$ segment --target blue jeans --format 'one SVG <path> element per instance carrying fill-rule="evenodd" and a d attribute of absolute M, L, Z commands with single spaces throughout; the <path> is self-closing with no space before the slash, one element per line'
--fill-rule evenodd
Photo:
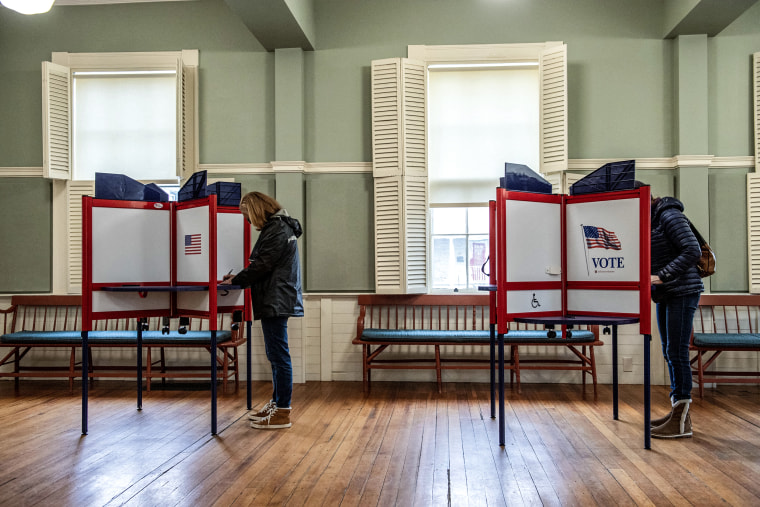
<path fill-rule="evenodd" d="M 677 401 L 691 398 L 692 380 L 692 375 L 689 357 L 689 346 L 695 312 L 698 305 L 700 296 L 696 294 L 670 298 L 656 304 L 656 310 L 657 322 L 662 342 L 663 355 L 668 365 L 671 385 L 670 395 L 673 400 Z"/>
<path fill-rule="evenodd" d="M 273 390 L 272 398 L 278 408 L 290 408 L 292 391 L 292 365 L 288 347 L 287 323 L 288 317 L 275 317 L 271 318 L 262 318 L 261 323 L 264 339 L 266 356 L 270 362 L 272 370 Z"/>

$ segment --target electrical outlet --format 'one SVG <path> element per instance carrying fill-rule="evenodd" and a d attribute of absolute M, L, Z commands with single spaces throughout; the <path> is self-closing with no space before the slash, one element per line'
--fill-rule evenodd
<path fill-rule="evenodd" d="M 633 370 L 633 362 L 632 357 L 628 356 L 625 356 L 621 359 L 623 359 L 623 371 L 626 372 L 632 372 Z"/>

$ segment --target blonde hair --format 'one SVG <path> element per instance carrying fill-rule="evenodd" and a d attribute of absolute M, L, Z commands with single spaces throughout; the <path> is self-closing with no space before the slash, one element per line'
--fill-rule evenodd
<path fill-rule="evenodd" d="M 248 193 L 241 198 L 240 207 L 241 212 L 252 225 L 259 231 L 269 218 L 274 214 L 282 209 L 282 206 L 273 198 L 267 195 L 257 191 L 253 191 Z"/>

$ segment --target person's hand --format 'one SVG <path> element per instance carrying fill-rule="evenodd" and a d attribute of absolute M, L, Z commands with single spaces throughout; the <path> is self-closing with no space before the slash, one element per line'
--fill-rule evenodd
<path fill-rule="evenodd" d="M 655 275 L 651 275 L 651 284 L 654 285 L 662 284 L 663 283 L 659 276 Z"/>
<path fill-rule="evenodd" d="M 220 283 L 220 285 L 231 285 L 231 282 L 235 275 L 230 274 L 226 274 L 228 275 L 225 275 Z"/>

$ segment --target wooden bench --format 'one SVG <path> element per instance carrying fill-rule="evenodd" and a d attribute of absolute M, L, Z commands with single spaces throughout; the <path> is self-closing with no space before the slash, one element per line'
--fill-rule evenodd
<path fill-rule="evenodd" d="M 17 384 L 21 377 L 42 378 L 68 378 L 71 391 L 75 377 L 82 377 L 81 364 L 77 359 L 77 349 L 81 349 L 81 296 L 20 295 L 12 296 L 10 309 L 0 309 L 3 320 L 0 346 L 11 349 L 0 361 L 0 377 L 13 377 Z M 168 334 L 162 332 L 162 318 L 149 319 L 149 330 L 143 332 L 143 348 L 147 352 L 143 375 L 149 392 L 152 379 L 189 378 L 209 380 L 211 364 L 168 364 L 166 350 L 171 349 L 205 349 L 210 354 L 210 332 L 203 329 L 204 319 L 192 318 L 186 333 L 180 333 L 176 321 L 171 322 Z M 105 377 L 128 378 L 135 375 L 136 364 L 98 364 L 93 359 L 93 350 L 107 348 L 135 348 L 137 343 L 136 319 L 97 320 L 94 330 L 89 333 L 88 379 Z M 218 376 L 225 390 L 230 379 L 234 379 L 235 391 L 239 389 L 239 370 L 238 345 L 246 343 L 242 325 L 233 325 L 231 314 L 220 314 L 217 330 L 217 346 Z M 54 347 L 68 349 L 68 364 L 42 364 L 30 361 L 30 350 Z M 160 356 L 154 360 L 153 353 L 157 349 Z"/>
<path fill-rule="evenodd" d="M 358 302 L 360 307 L 356 335 L 352 342 L 362 346 L 363 385 L 365 393 L 369 393 L 372 369 L 435 369 L 438 392 L 442 392 L 442 369 L 490 369 L 491 353 L 487 356 L 473 350 L 491 345 L 489 325 L 489 295 L 359 295 Z M 565 338 L 560 331 L 555 338 L 549 338 L 546 331 L 533 326 L 512 324 L 505 338 L 505 346 L 509 347 L 509 358 L 505 358 L 505 369 L 510 370 L 510 383 L 515 382 L 520 390 L 520 370 L 576 370 L 582 372 L 582 381 L 585 390 L 586 374 L 592 378 L 595 397 L 597 392 L 597 376 L 594 347 L 603 345 L 598 336 L 598 325 L 575 330 L 570 338 Z M 573 353 L 573 358 L 520 358 L 519 347 L 565 347 Z M 392 357 L 387 351 L 413 345 L 414 350 Z M 433 354 L 425 353 L 432 347 Z M 443 346 L 451 346 L 443 351 Z"/>
<path fill-rule="evenodd" d="M 693 332 L 690 342 L 690 350 L 696 353 L 691 359 L 692 374 L 698 386 L 700 399 L 704 394 L 704 384 L 709 383 L 760 383 L 760 367 L 757 356 L 753 360 L 755 366 L 754 370 L 735 371 L 718 369 L 717 359 L 725 352 L 760 352 L 760 295 L 744 294 L 703 294 L 700 299 L 699 307 L 695 315 Z"/>

